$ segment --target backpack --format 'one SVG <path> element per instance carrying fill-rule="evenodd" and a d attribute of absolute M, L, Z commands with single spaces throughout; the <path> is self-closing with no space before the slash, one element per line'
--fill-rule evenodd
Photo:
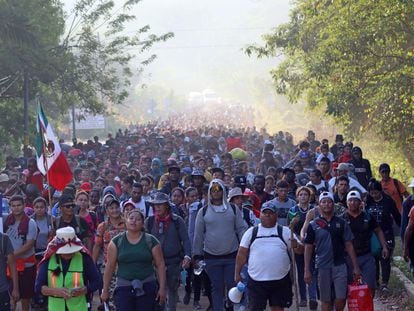
<path fill-rule="evenodd" d="M 81 225 L 80 216 L 78 215 L 74 215 L 76 224 L 75 232 L 77 235 L 81 233 Z M 57 218 L 56 216 L 55 226 L 56 230 L 59 229 L 60 221 L 61 223 L 61 217 L 63 216 L 58 216 Z M 72 221 L 73 223 L 73 220 Z"/>
<path fill-rule="evenodd" d="M 147 226 L 148 232 L 151 232 L 155 222 L 155 216 L 150 216 L 152 217 L 148 217 L 148 221 Z M 172 218 L 173 222 L 178 233 L 179 233 L 179 225 L 178 220 L 177 222 L 179 216 L 178 216 L 174 214 L 173 213 Z"/>
<path fill-rule="evenodd" d="M 382 247 L 378 238 L 375 232 L 372 232 L 370 239 L 371 254 L 375 257 L 378 257 L 381 253 Z M 364 226 L 368 226 L 369 228 L 369 223 L 372 217 L 372 215 L 366 211 L 362 211 L 362 212 L 364 216 Z M 350 221 L 349 217 L 347 213 L 344 213 L 343 218 L 347 221 L 348 225 L 350 225 Z"/>
<path fill-rule="evenodd" d="M 255 225 L 251 223 L 250 214 L 250 210 L 246 208 L 242 208 L 243 218 L 247 224 L 249 228 L 253 226 Z"/>
<path fill-rule="evenodd" d="M 290 262 L 292 262 L 291 254 L 289 252 L 288 246 L 286 242 L 283 237 L 283 226 L 278 224 L 277 225 L 277 235 L 263 236 L 261 236 L 257 237 L 259 227 L 255 225 L 252 231 L 252 235 L 250 240 L 249 247 L 251 246 L 255 239 L 260 238 L 278 237 L 283 243 L 286 247 L 286 251 L 289 258 Z"/>

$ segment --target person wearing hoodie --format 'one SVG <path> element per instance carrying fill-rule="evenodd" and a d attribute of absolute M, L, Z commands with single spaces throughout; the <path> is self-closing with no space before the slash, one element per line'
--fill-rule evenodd
<path fill-rule="evenodd" d="M 198 211 L 196 219 L 193 246 L 193 257 L 195 261 L 199 260 L 204 258 L 206 265 L 205 269 L 212 283 L 212 291 L 213 311 L 219 311 L 223 310 L 224 302 L 224 284 L 228 290 L 235 286 L 234 279 L 235 263 L 237 254 L 239 241 L 248 227 L 243 220 L 242 215 L 240 210 L 227 201 L 227 195 L 225 187 L 222 181 L 218 179 L 213 179 L 210 183 L 208 191 L 208 199 L 206 205 Z"/>
<path fill-rule="evenodd" d="M 372 177 L 371 165 L 370 164 L 369 160 L 363 158 L 362 150 L 360 147 L 356 146 L 352 148 L 352 159 L 347 162 L 353 164 L 353 165 L 355 169 L 355 175 L 360 184 L 365 188 L 367 188 L 369 181 Z"/>

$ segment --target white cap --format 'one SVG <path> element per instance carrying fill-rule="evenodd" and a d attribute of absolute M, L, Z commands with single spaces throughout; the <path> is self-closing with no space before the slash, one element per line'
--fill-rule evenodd
<path fill-rule="evenodd" d="M 327 198 L 334 202 L 334 198 L 332 193 L 330 192 L 324 191 L 326 192 L 322 192 L 319 196 L 319 201 L 320 203 L 323 199 Z"/>
<path fill-rule="evenodd" d="M 361 196 L 359 192 L 355 190 L 351 191 L 347 194 L 347 201 L 351 199 L 357 199 L 361 201 L 362 201 L 361 198 Z"/>

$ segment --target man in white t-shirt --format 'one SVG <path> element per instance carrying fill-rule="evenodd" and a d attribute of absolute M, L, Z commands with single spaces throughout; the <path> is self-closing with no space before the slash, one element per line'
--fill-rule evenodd
<path fill-rule="evenodd" d="M 277 211 L 275 206 L 267 202 L 262 205 L 260 216 L 261 223 L 256 227 L 249 228 L 242 237 L 236 260 L 235 277 L 236 284 L 241 280 L 240 272 L 244 264 L 248 261 L 248 280 L 247 284 L 248 306 L 248 310 L 265 310 L 268 302 L 272 311 L 278 311 L 291 306 L 292 302 L 292 284 L 290 276 L 290 271 L 291 265 L 289 252 L 291 247 L 290 236 L 291 238 L 290 228 L 277 225 Z"/>
<path fill-rule="evenodd" d="M 149 203 L 142 198 L 143 191 L 143 187 L 142 184 L 138 183 L 134 183 L 132 187 L 131 196 L 131 198 L 127 201 L 125 202 L 130 202 L 134 204 L 135 208 L 139 209 L 146 219 L 149 216 L 153 216 L 153 210 Z"/>

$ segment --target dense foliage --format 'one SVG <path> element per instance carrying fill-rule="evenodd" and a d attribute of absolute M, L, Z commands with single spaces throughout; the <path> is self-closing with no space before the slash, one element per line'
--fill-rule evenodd
<path fill-rule="evenodd" d="M 292 103 L 304 99 L 310 107 L 324 107 L 327 114 L 334 117 L 339 124 L 343 125 L 348 135 L 357 137 L 369 130 L 378 134 L 381 138 L 397 147 L 407 158 L 414 168 L 414 156 L 410 147 L 414 142 L 414 120 L 413 115 L 414 97 L 414 6 L 411 0 L 383 0 L 331 1 L 297 0 L 295 3 L 288 23 L 276 27 L 273 33 L 264 36 L 265 46 L 252 46 L 247 49 L 248 54 L 254 53 L 259 57 L 270 57 L 283 53 L 284 61 L 271 72 L 277 92 L 286 95 Z"/>
<path fill-rule="evenodd" d="M 125 26 L 136 18 L 128 12 L 140 0 L 126 0 L 121 3 L 110 0 L 78 0 L 71 12 L 65 14 L 62 3 L 57 0 L 0 0 L 0 74 L 0 103 L 3 114 L 9 116 L 14 124 L 22 124 L 23 109 L 16 109 L 16 104 L 23 102 L 23 81 L 24 73 L 28 74 L 29 86 L 29 98 L 32 102 L 36 94 L 40 93 L 49 115 L 53 118 L 65 114 L 71 105 L 95 113 L 104 113 L 108 105 L 123 103 L 128 96 L 131 78 L 138 75 L 146 65 L 155 59 L 155 55 L 148 52 L 155 42 L 164 41 L 172 37 L 173 33 L 159 35 L 150 34 L 150 25 L 144 25 L 132 32 L 125 32 Z M 21 142 L 22 130 L 17 125 L 15 133 L 8 131 L 8 123 L 3 120 L 0 124 L 0 131 L 13 135 L 13 139 Z M 139 54 L 141 56 L 135 69 L 131 67 L 131 61 Z M 6 144 L 10 137 L 1 135 L 0 145 Z M 34 107 L 29 115 L 34 118 Z"/>

